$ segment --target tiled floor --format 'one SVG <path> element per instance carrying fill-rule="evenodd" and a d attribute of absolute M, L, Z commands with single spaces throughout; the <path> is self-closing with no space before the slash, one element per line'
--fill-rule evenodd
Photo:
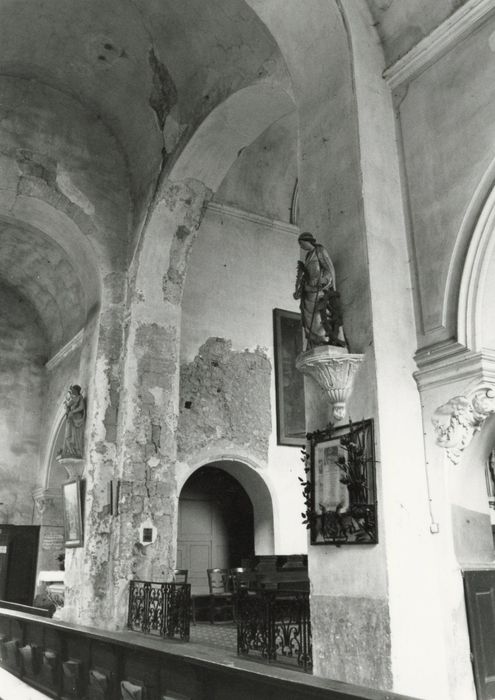
<path fill-rule="evenodd" d="M 190 641 L 194 643 L 210 645 L 215 647 L 227 649 L 236 654 L 237 648 L 237 631 L 235 626 L 231 623 L 216 624 L 204 623 L 198 623 L 194 625 L 191 624 L 190 631 Z"/>

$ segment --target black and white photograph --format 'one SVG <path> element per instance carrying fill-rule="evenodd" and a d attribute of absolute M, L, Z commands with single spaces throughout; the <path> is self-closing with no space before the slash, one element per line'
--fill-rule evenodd
<path fill-rule="evenodd" d="M 495 700 L 495 0 L 0 0 L 0 700 Z"/>

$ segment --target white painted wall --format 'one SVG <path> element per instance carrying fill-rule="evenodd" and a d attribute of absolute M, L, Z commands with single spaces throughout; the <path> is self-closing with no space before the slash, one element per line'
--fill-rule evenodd
<path fill-rule="evenodd" d="M 272 315 L 274 307 L 297 311 L 299 306 L 292 296 L 294 287 L 296 263 L 299 257 L 296 227 L 271 221 L 255 215 L 250 216 L 231 208 L 213 204 L 206 213 L 189 260 L 182 307 L 181 362 L 190 362 L 208 337 L 222 337 L 231 341 L 233 350 L 253 349 L 258 346 L 264 348 L 274 368 Z M 304 475 L 299 447 L 277 446 L 274 372 L 270 388 L 272 421 L 267 463 L 260 468 L 260 474 L 268 484 L 273 497 L 275 549 L 277 554 L 301 553 L 307 550 L 307 532 L 300 522 L 303 505 L 302 492 L 297 477 Z"/>

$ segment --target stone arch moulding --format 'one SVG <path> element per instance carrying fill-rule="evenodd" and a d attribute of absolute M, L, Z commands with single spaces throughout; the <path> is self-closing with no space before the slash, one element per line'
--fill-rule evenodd
<path fill-rule="evenodd" d="M 475 352 L 481 350 L 483 345 L 482 322 L 482 303 L 488 269 L 495 245 L 495 159 L 478 185 L 466 209 L 457 239 L 448 274 L 444 300 L 443 324 L 452 334 L 456 333 L 458 343 L 466 348 Z"/>
<path fill-rule="evenodd" d="M 265 475 L 261 473 L 261 467 L 249 458 L 235 454 L 227 454 L 223 453 L 217 455 L 213 454 L 189 466 L 183 477 L 178 483 L 178 492 L 179 496 L 186 482 L 192 474 L 202 467 L 207 466 L 214 466 L 223 470 L 238 481 L 244 489 L 249 497 L 253 506 L 255 538 L 255 550 L 260 553 L 272 555 L 275 551 L 275 523 L 276 509 L 274 505 L 275 501 L 273 496 L 274 491 Z"/>
<path fill-rule="evenodd" d="M 495 413 L 495 384 L 486 384 L 477 388 L 468 395 L 461 395 L 451 398 L 448 402 L 437 408 L 432 418 L 433 425 L 435 430 L 437 445 L 445 449 L 448 459 L 455 465 L 459 464 L 464 451 L 475 435 L 482 427 L 488 417 Z"/>
<path fill-rule="evenodd" d="M 55 452 L 59 436 L 64 426 L 65 410 L 62 398 L 62 396 L 56 414 L 53 420 L 49 436 L 43 469 L 43 481 L 45 489 L 50 487 L 51 473 L 51 469 L 53 465 L 55 457 Z"/>
<path fill-rule="evenodd" d="M 136 268 L 136 284 L 150 301 L 154 296 L 159 305 L 162 299 L 161 285 L 151 285 L 150 279 L 162 280 L 163 270 L 169 269 L 173 233 L 181 219 L 177 202 L 180 198 L 179 190 L 184 189 L 182 221 L 187 221 L 190 228 L 197 230 L 200 226 L 206 203 L 217 189 L 242 149 L 250 144 L 273 123 L 295 110 L 295 104 L 290 95 L 276 83 L 266 80 L 237 91 L 209 113 L 193 134 L 170 168 L 157 199 L 157 203 L 141 231 L 140 240 L 135 249 L 131 266 Z M 187 246 L 183 246 L 185 259 L 192 241 L 191 237 Z M 184 204 L 193 200 L 195 206 L 189 205 L 189 212 Z M 174 217 L 169 204 L 173 200 L 175 213 Z M 165 237 L 167 230 L 170 238 L 168 246 Z M 156 275 L 149 273 L 156 270 Z"/>

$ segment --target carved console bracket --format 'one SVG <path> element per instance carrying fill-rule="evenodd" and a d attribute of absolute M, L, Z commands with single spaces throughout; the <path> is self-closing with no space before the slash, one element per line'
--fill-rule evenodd
<path fill-rule="evenodd" d="M 358 354 L 350 354 L 342 348 L 334 346 L 320 346 L 299 354 L 296 361 L 296 368 L 303 373 L 312 377 L 327 394 L 333 409 L 333 417 L 337 422 L 345 417 L 346 402 L 352 390 L 356 373 L 365 356 Z"/>
<path fill-rule="evenodd" d="M 436 410 L 432 418 L 436 434 L 436 441 L 438 445 L 446 449 L 448 457 L 453 464 L 458 464 L 464 450 L 471 441 L 475 433 L 480 430 L 483 424 L 489 415 L 495 412 L 495 387 L 486 386 L 476 390 L 470 398 L 463 396 L 455 396 Z"/>
<path fill-rule="evenodd" d="M 38 488 L 33 491 L 33 499 L 40 515 L 43 514 L 47 507 L 49 508 L 53 506 L 57 500 L 61 500 L 62 496 L 60 489 L 52 488 Z"/>
<path fill-rule="evenodd" d="M 67 473 L 67 478 L 70 480 L 83 475 L 85 466 L 85 462 L 83 459 L 73 458 L 57 458 L 57 462 L 62 465 L 63 465 Z"/>

